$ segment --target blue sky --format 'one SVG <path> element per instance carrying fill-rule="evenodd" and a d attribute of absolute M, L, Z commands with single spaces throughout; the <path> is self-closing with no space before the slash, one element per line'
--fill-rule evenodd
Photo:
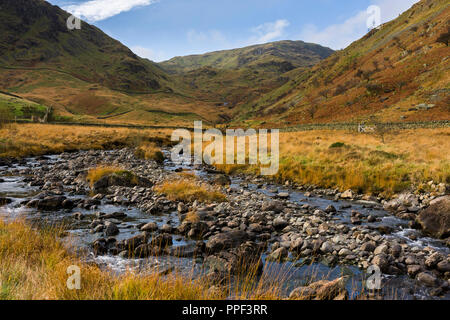
<path fill-rule="evenodd" d="M 378 14 L 374 11 L 366 12 L 371 5 L 376 5 L 380 10 L 380 23 L 391 20 L 412 6 L 418 0 L 242 0 L 49 0 L 54 4 L 97 26 L 112 37 L 120 41 L 139 55 L 155 61 L 163 61 L 179 55 L 199 54 L 211 51 L 236 48 L 254 44 L 280 40 L 300 40 L 317 43 L 336 49 L 341 49 L 363 36 L 368 31 L 367 20 L 372 19 Z"/>

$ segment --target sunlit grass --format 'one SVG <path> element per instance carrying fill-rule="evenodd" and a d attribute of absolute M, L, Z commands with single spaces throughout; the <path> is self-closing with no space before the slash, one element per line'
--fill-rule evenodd
<path fill-rule="evenodd" d="M 92 168 L 88 171 L 87 178 L 86 178 L 89 183 L 91 187 L 98 181 L 102 178 L 109 175 L 114 174 L 115 174 L 129 178 L 132 181 L 136 179 L 135 175 L 131 172 L 122 168 L 118 167 L 110 166 L 98 166 L 100 167 Z"/>
<path fill-rule="evenodd" d="M 384 143 L 375 136 L 346 131 L 330 130 L 284 133 L 280 133 L 280 164 L 279 171 L 272 178 L 280 183 L 287 180 L 303 185 L 314 185 L 327 188 L 337 188 L 341 190 L 352 189 L 357 192 L 388 196 L 432 180 L 437 183 L 450 183 L 450 154 L 444 151 L 450 149 L 450 129 L 445 127 L 440 129 L 426 129 L 404 130 L 394 134 L 387 134 Z M 259 174 L 260 166 L 236 165 L 217 165 L 216 167 L 229 174 L 240 172 Z"/>
<path fill-rule="evenodd" d="M 201 277 L 194 279 L 188 274 L 182 274 L 175 270 L 172 274 L 164 276 L 158 270 L 154 272 L 138 274 L 131 271 L 126 272 L 122 275 L 115 275 L 94 265 L 83 262 L 83 252 L 76 255 L 61 242 L 60 237 L 63 233 L 61 228 L 34 228 L 22 221 L 7 222 L 0 220 L 0 300 L 23 299 L 76 300 L 90 300 L 94 299 L 107 300 L 113 299 L 128 300 L 201 300 L 224 299 L 231 296 L 236 299 L 282 299 L 281 290 L 283 280 L 277 277 L 258 278 L 251 267 L 247 273 L 231 280 L 231 275 L 222 286 L 216 286 L 209 278 Z M 79 290 L 71 290 L 67 287 L 68 273 L 68 266 L 79 266 L 81 273 L 81 285 Z M 214 286 L 215 290 L 210 289 Z"/>
<path fill-rule="evenodd" d="M 137 157 L 142 158 L 148 160 L 152 160 L 158 163 L 163 163 L 164 161 L 164 156 L 160 148 L 154 143 L 144 143 L 137 147 L 135 154 Z"/>
<path fill-rule="evenodd" d="M 154 188 L 158 193 L 166 195 L 169 200 L 176 201 L 194 201 L 196 200 L 200 202 L 226 202 L 226 196 L 218 190 L 213 187 L 192 179 L 183 178 L 185 179 L 176 179 L 165 181 L 159 185 Z"/>
<path fill-rule="evenodd" d="M 124 128 L 92 127 L 86 126 L 70 126 L 43 124 L 12 124 L 0 128 L 0 157 L 19 157 L 32 156 L 69 151 L 99 149 L 112 149 L 124 147 L 137 147 L 153 140 L 157 140 L 162 142 L 167 141 L 170 134 L 170 130 L 165 130 L 147 129 L 143 130 Z"/>

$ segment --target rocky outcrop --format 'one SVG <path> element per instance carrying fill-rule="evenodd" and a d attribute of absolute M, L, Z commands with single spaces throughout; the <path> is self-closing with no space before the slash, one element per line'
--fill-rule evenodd
<path fill-rule="evenodd" d="M 110 174 L 103 177 L 96 181 L 93 185 L 93 190 L 96 192 L 101 192 L 112 186 L 133 187 L 137 186 L 150 188 L 154 185 L 149 179 L 137 176 L 130 172 L 126 171 L 123 172 Z"/>
<path fill-rule="evenodd" d="M 289 297 L 290 299 L 311 300 L 348 300 L 348 293 L 345 287 L 347 281 L 345 277 L 341 277 L 333 281 L 329 281 L 323 280 L 315 282 L 307 286 L 298 287 L 291 292 Z"/>
<path fill-rule="evenodd" d="M 245 231 L 239 230 L 235 231 L 232 231 L 218 234 L 210 238 L 206 244 L 206 248 L 207 252 L 212 253 L 221 251 L 236 247 L 248 240 L 249 238 L 248 234 Z"/>
<path fill-rule="evenodd" d="M 450 237 L 450 196 L 444 196 L 431 201 L 429 207 L 421 211 L 417 219 L 417 221 L 420 225 L 425 233 L 437 238 L 445 238 Z"/>
<path fill-rule="evenodd" d="M 248 241 L 231 250 L 222 251 L 206 257 L 205 264 L 209 266 L 210 270 L 226 275 L 244 275 L 248 273 L 259 275 L 262 273 L 263 268 L 263 264 L 261 260 L 261 255 L 264 250 L 264 245 L 258 244 L 254 242 Z"/>

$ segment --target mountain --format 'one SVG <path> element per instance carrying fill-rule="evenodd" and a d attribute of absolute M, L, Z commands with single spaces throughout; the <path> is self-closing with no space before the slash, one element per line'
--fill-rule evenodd
<path fill-rule="evenodd" d="M 450 120 L 450 58 L 450 51 L 448 45 L 450 26 L 450 3 L 445 0 L 422 0 L 396 19 L 368 32 L 364 37 L 343 50 L 339 51 L 308 69 L 290 71 L 296 73 L 287 83 L 235 109 L 234 117 L 235 123 L 247 119 L 252 123 L 263 123 L 267 126 L 280 126 L 311 123 L 374 121 L 386 122 Z"/>
<path fill-rule="evenodd" d="M 71 15 L 58 7 L 41 0 L 2 0 L 0 14 L 0 65 L 4 67 L 17 68 L 47 68 L 64 72 L 81 80 L 100 84 L 112 89 L 128 91 L 139 91 L 150 92 L 158 90 L 170 90 L 170 80 L 166 73 L 156 64 L 148 60 L 140 58 L 119 42 L 111 38 L 96 27 L 83 22 L 80 30 L 74 30 L 70 31 L 67 27 L 67 18 Z"/>
<path fill-rule="evenodd" d="M 132 51 L 97 28 L 85 22 L 81 22 L 81 30 L 71 30 L 67 29 L 67 18 L 71 15 L 60 8 L 41 0 L 0 0 L 0 92 L 11 94 L 18 100 L 14 103 L 1 98 L 0 109 L 14 116 L 30 119 L 30 112 L 20 112 L 18 105 L 24 105 L 30 111 L 30 102 L 51 108 L 53 114 L 49 118 L 59 121 L 124 123 L 158 125 L 192 125 L 193 119 L 201 119 L 207 122 L 214 122 L 220 119 L 218 115 L 222 110 L 210 102 L 199 101 L 192 96 L 183 83 L 176 84 L 169 74 L 155 63 L 137 56 Z"/>
<path fill-rule="evenodd" d="M 171 74 L 180 83 L 188 85 L 192 95 L 199 99 L 213 102 L 218 106 L 225 106 L 232 109 L 258 97 L 286 83 L 289 79 L 289 71 L 301 68 L 309 68 L 330 55 L 335 51 L 318 45 L 298 41 L 279 41 L 265 44 L 249 46 L 244 48 L 207 53 L 202 55 L 194 55 L 182 57 L 177 57 L 159 64 L 164 70 Z"/>
<path fill-rule="evenodd" d="M 251 46 L 243 48 L 213 52 L 200 55 L 193 55 L 182 57 L 176 57 L 167 61 L 160 63 L 160 66 L 170 73 L 184 73 L 206 67 L 223 70 L 227 70 L 247 68 L 256 69 L 270 69 L 279 73 L 283 73 L 299 67 L 310 67 L 325 58 L 331 55 L 334 51 L 316 44 L 312 44 L 301 41 L 279 41 L 270 43 Z"/>

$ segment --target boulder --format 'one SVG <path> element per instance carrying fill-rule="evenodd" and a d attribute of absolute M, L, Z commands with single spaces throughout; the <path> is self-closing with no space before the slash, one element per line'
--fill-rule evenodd
<path fill-rule="evenodd" d="M 374 253 L 375 255 L 384 254 L 388 253 L 389 249 L 389 247 L 387 245 L 383 244 L 379 246 L 374 250 Z"/>
<path fill-rule="evenodd" d="M 162 234 L 155 237 L 150 241 L 150 245 L 161 248 L 164 248 L 172 245 L 173 243 L 172 236 L 167 234 Z"/>
<path fill-rule="evenodd" d="M 303 239 L 299 238 L 298 238 L 291 242 L 290 249 L 290 251 L 296 253 L 300 253 L 304 244 L 304 243 Z"/>
<path fill-rule="evenodd" d="M 280 247 L 267 256 L 266 260 L 268 261 L 279 262 L 283 261 L 288 255 L 288 250 L 284 247 Z"/>
<path fill-rule="evenodd" d="M 326 254 L 327 253 L 329 253 L 333 251 L 334 250 L 333 245 L 329 242 L 327 241 L 323 243 L 320 249 L 321 251 L 322 252 Z"/>
<path fill-rule="evenodd" d="M 342 300 L 348 298 L 348 293 L 345 286 L 346 286 L 347 279 L 344 276 L 333 281 L 322 280 L 313 283 L 308 286 L 304 287 L 300 287 L 295 289 L 291 292 L 289 297 L 290 299 L 319 300 L 333 300 L 338 298 Z"/>
<path fill-rule="evenodd" d="M 157 224 L 153 222 L 150 222 L 146 224 L 139 229 L 142 231 L 153 232 L 158 230 L 158 228 Z"/>
<path fill-rule="evenodd" d="M 372 264 L 377 265 L 383 273 L 386 273 L 389 267 L 389 262 L 388 258 L 386 254 L 378 254 L 380 255 L 376 255 L 372 260 Z"/>
<path fill-rule="evenodd" d="M 261 211 L 265 212 L 269 211 L 273 211 L 277 213 L 279 213 L 283 211 L 284 209 L 284 205 L 281 201 L 277 201 L 276 200 L 272 201 L 268 201 L 264 202 L 263 203 L 261 207 Z"/>
<path fill-rule="evenodd" d="M 438 284 L 438 280 L 435 275 L 429 272 L 422 272 L 417 275 L 417 280 L 425 285 L 429 287 L 433 287 L 437 285 Z"/>
<path fill-rule="evenodd" d="M 125 171 L 118 173 L 114 173 L 104 176 L 98 180 L 93 184 L 93 190 L 96 192 L 100 192 L 112 186 L 133 187 L 138 186 L 151 188 L 154 184 L 149 180 L 145 178 L 134 175 L 133 172 Z"/>
<path fill-rule="evenodd" d="M 413 212 L 417 211 L 419 204 L 418 197 L 413 194 L 403 193 L 405 194 L 400 194 L 397 199 L 394 199 L 385 203 L 384 205 L 384 209 L 392 212 L 408 210 Z"/>
<path fill-rule="evenodd" d="M 337 212 L 336 208 L 332 205 L 329 205 L 325 210 L 326 213 L 330 214 L 335 213 Z"/>
<path fill-rule="evenodd" d="M 429 207 L 421 211 L 417 219 L 417 221 L 420 225 L 425 233 L 434 237 L 439 238 L 446 238 L 450 236 L 450 196 L 444 196 L 431 201 Z"/>
<path fill-rule="evenodd" d="M 215 175 L 212 181 L 213 184 L 223 186 L 227 186 L 231 184 L 231 180 L 228 176 L 223 174 Z"/>
<path fill-rule="evenodd" d="M 440 272 L 445 273 L 450 272 L 450 262 L 447 260 L 443 260 L 445 261 L 442 261 L 437 264 L 437 268 Z"/>
<path fill-rule="evenodd" d="M 105 224 L 105 235 L 108 236 L 114 236 L 118 234 L 120 232 L 116 224 L 112 223 L 108 221 L 106 221 Z"/>
<path fill-rule="evenodd" d="M 354 194 L 352 190 L 348 189 L 350 190 L 346 190 L 345 192 L 341 193 L 340 197 L 343 199 L 352 199 L 354 198 Z"/>
<path fill-rule="evenodd" d="M 280 230 L 284 228 L 288 225 L 288 222 L 283 219 L 284 218 L 278 217 L 273 220 L 273 227 L 278 230 Z"/>
<path fill-rule="evenodd" d="M 370 241 L 365 243 L 361 246 L 361 251 L 366 252 L 374 252 L 374 251 L 376 248 L 376 243 L 374 241 Z"/>
<path fill-rule="evenodd" d="M 32 207 L 36 208 L 40 210 L 47 210 L 51 211 L 56 210 L 63 208 L 63 203 L 66 199 L 66 197 L 62 196 L 48 196 L 43 199 L 39 199 L 31 200 L 27 205 L 28 207 Z"/>
<path fill-rule="evenodd" d="M 245 231 L 239 230 L 231 231 L 218 234 L 210 238 L 206 244 L 206 248 L 207 252 L 212 253 L 237 247 L 249 239 L 248 235 Z"/>
<path fill-rule="evenodd" d="M 212 271 L 227 275 L 245 275 L 249 273 L 251 274 L 260 275 L 263 269 L 263 264 L 261 260 L 261 253 L 265 250 L 262 246 L 250 241 L 248 241 L 233 249 L 228 251 L 222 251 L 209 256 L 206 258 L 205 263 Z"/>

